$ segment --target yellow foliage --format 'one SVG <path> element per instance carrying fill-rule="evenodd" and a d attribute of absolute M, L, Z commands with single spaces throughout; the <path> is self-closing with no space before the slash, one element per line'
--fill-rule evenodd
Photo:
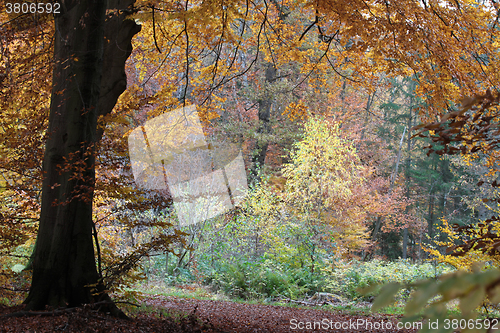
<path fill-rule="evenodd" d="M 305 120 L 309 114 L 309 112 L 307 106 L 305 105 L 303 100 L 299 100 L 298 102 L 293 102 L 289 104 L 283 112 L 282 115 L 286 115 L 288 116 L 290 120 L 296 120 L 298 119 Z"/>
<path fill-rule="evenodd" d="M 367 229 L 365 225 L 366 215 L 357 197 L 358 187 L 365 181 L 362 167 L 352 144 L 341 137 L 339 124 L 331 125 L 321 118 L 312 117 L 305 125 L 303 139 L 294 145 L 296 149 L 290 155 L 291 163 L 284 166 L 282 175 L 275 175 L 264 181 L 247 195 L 246 210 L 251 217 L 257 218 L 263 241 L 271 247 L 276 254 L 290 257 L 297 249 L 285 244 L 279 236 L 288 229 L 303 234 L 308 241 L 331 244 L 336 256 L 343 256 L 367 246 Z"/>
<path fill-rule="evenodd" d="M 463 254 L 459 255 L 447 254 L 442 254 L 438 247 L 445 248 L 454 248 L 457 244 L 461 242 L 463 236 L 453 229 L 446 219 L 442 218 L 442 226 L 438 227 L 442 234 L 446 236 L 445 241 L 434 241 L 435 246 L 427 245 L 423 245 L 423 249 L 432 257 L 439 262 L 449 264 L 458 269 L 469 271 L 472 271 L 477 268 L 477 263 L 483 263 L 485 268 L 500 268 L 500 257 L 491 255 L 486 252 L 474 247 Z M 477 224 L 472 227 L 471 231 L 471 235 L 478 235 L 482 233 L 484 226 Z M 493 229 L 500 230 L 500 223 L 496 221 L 491 222 Z"/>

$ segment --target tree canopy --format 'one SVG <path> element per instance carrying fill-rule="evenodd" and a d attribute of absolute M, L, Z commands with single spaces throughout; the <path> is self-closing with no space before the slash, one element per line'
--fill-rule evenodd
<path fill-rule="evenodd" d="M 498 140 L 496 110 L 499 83 L 498 21 L 500 10 L 496 1 L 382 1 L 378 0 L 252 1 L 100 1 L 75 0 L 60 2 L 60 13 L 30 12 L 30 6 L 11 10 L 5 3 L 0 6 L 0 196 L 5 203 L 0 209 L 0 254 L 31 256 L 28 267 L 34 269 L 31 290 L 26 302 L 30 308 L 69 306 L 110 300 L 106 293 L 124 281 L 117 277 L 131 271 L 148 251 L 174 252 L 175 243 L 184 248 L 178 264 L 193 250 L 194 234 L 190 240 L 160 215 L 173 201 L 168 192 L 142 190 L 133 182 L 126 137 L 148 120 L 186 105 L 197 105 L 205 136 L 238 144 L 242 150 L 250 183 L 263 184 L 262 176 L 280 172 L 282 199 L 298 216 L 309 218 L 313 211 L 322 210 L 317 221 L 327 221 L 332 226 L 345 224 L 344 232 L 360 227 L 364 232 L 341 236 L 356 240 L 364 255 L 382 245 L 378 231 L 403 235 L 404 242 L 415 241 L 423 234 L 421 206 L 428 205 L 428 235 L 433 233 L 437 213 L 446 213 L 452 168 L 443 160 L 424 160 L 434 173 L 418 174 L 411 168 L 425 159 L 415 152 L 425 140 L 409 135 L 417 122 L 441 121 L 416 128 L 429 131 L 425 139 L 444 146 L 431 149 L 473 158 L 482 151 L 480 164 L 496 168 Z M 485 244 L 489 231 L 460 247 L 467 249 L 475 242 L 489 251 L 497 246 L 497 237 Z M 432 180 L 425 205 L 420 195 L 429 181 L 442 175 L 440 182 Z M 128 232 L 133 246 L 125 247 L 116 240 Z M 141 232 L 150 227 L 162 231 L 148 238 Z M 356 200 L 361 205 L 347 205 L 348 200 Z M 442 203 L 434 202 L 439 193 Z M 119 230 L 114 236 L 108 230 Z"/>

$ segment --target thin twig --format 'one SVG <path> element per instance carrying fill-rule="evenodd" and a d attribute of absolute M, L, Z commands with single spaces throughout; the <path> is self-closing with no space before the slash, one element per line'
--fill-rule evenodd
<path fill-rule="evenodd" d="M 156 35 L 155 22 L 155 9 L 154 5 L 151 6 L 152 10 L 152 16 L 153 32 L 153 36 L 155 45 L 159 53 L 163 53 L 162 52 L 159 47 L 157 41 Z"/>

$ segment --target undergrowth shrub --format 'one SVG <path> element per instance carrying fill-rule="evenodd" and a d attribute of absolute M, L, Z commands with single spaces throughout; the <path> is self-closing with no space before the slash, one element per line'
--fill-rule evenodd
<path fill-rule="evenodd" d="M 232 298 L 245 299 L 261 299 L 282 296 L 294 299 L 301 299 L 311 296 L 317 292 L 329 292 L 350 300 L 369 300 L 379 292 L 376 290 L 370 294 L 362 295 L 358 290 L 373 284 L 380 284 L 388 282 L 412 283 L 423 279 L 436 278 L 445 273 L 451 272 L 453 268 L 445 264 L 434 264 L 430 262 L 418 264 L 402 260 L 392 262 L 379 260 L 373 260 L 368 262 L 350 261 L 337 261 L 333 265 L 327 260 L 318 260 L 316 270 L 312 273 L 308 267 L 292 267 L 288 265 L 264 256 L 254 259 L 243 257 L 211 261 L 200 256 L 191 267 L 183 268 L 176 268 L 174 272 L 169 272 L 164 281 L 169 285 L 176 286 L 190 284 L 202 284 L 210 287 L 215 291 L 220 291 Z M 410 294 L 411 290 L 403 289 L 398 296 L 398 300 L 405 300 Z"/>
<path fill-rule="evenodd" d="M 360 294 L 359 289 L 366 287 L 372 284 L 377 284 L 393 282 L 408 283 L 412 283 L 421 280 L 432 278 L 436 278 L 441 275 L 452 271 L 453 267 L 443 264 L 435 265 L 431 263 L 416 264 L 402 260 L 390 262 L 379 260 L 374 260 L 367 262 L 359 262 L 355 261 L 349 262 L 345 262 L 338 264 L 332 269 L 325 271 L 328 276 L 328 289 L 335 293 L 340 294 L 350 299 L 368 299 L 377 294 L 377 291 L 366 295 Z M 403 290 L 399 294 L 400 298 L 405 298 L 410 294 L 411 290 Z"/>
<path fill-rule="evenodd" d="M 230 296 L 242 299 L 255 299 L 279 296 L 289 297 L 294 299 L 303 297 L 307 294 L 316 292 L 320 289 L 321 281 L 321 277 L 313 277 L 305 271 L 297 269 L 292 269 L 288 270 L 284 267 L 278 264 L 263 260 L 261 261 L 242 261 L 222 265 L 220 270 L 212 280 L 212 284 Z"/>

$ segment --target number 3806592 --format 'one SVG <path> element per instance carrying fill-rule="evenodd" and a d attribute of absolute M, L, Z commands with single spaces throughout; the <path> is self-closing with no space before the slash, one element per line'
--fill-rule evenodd
<path fill-rule="evenodd" d="M 7 14 L 59 14 L 61 5 L 57 2 L 53 3 L 38 3 L 16 2 L 11 2 L 13 3 L 8 2 L 5 6 L 6 6 L 6 10 Z"/>

